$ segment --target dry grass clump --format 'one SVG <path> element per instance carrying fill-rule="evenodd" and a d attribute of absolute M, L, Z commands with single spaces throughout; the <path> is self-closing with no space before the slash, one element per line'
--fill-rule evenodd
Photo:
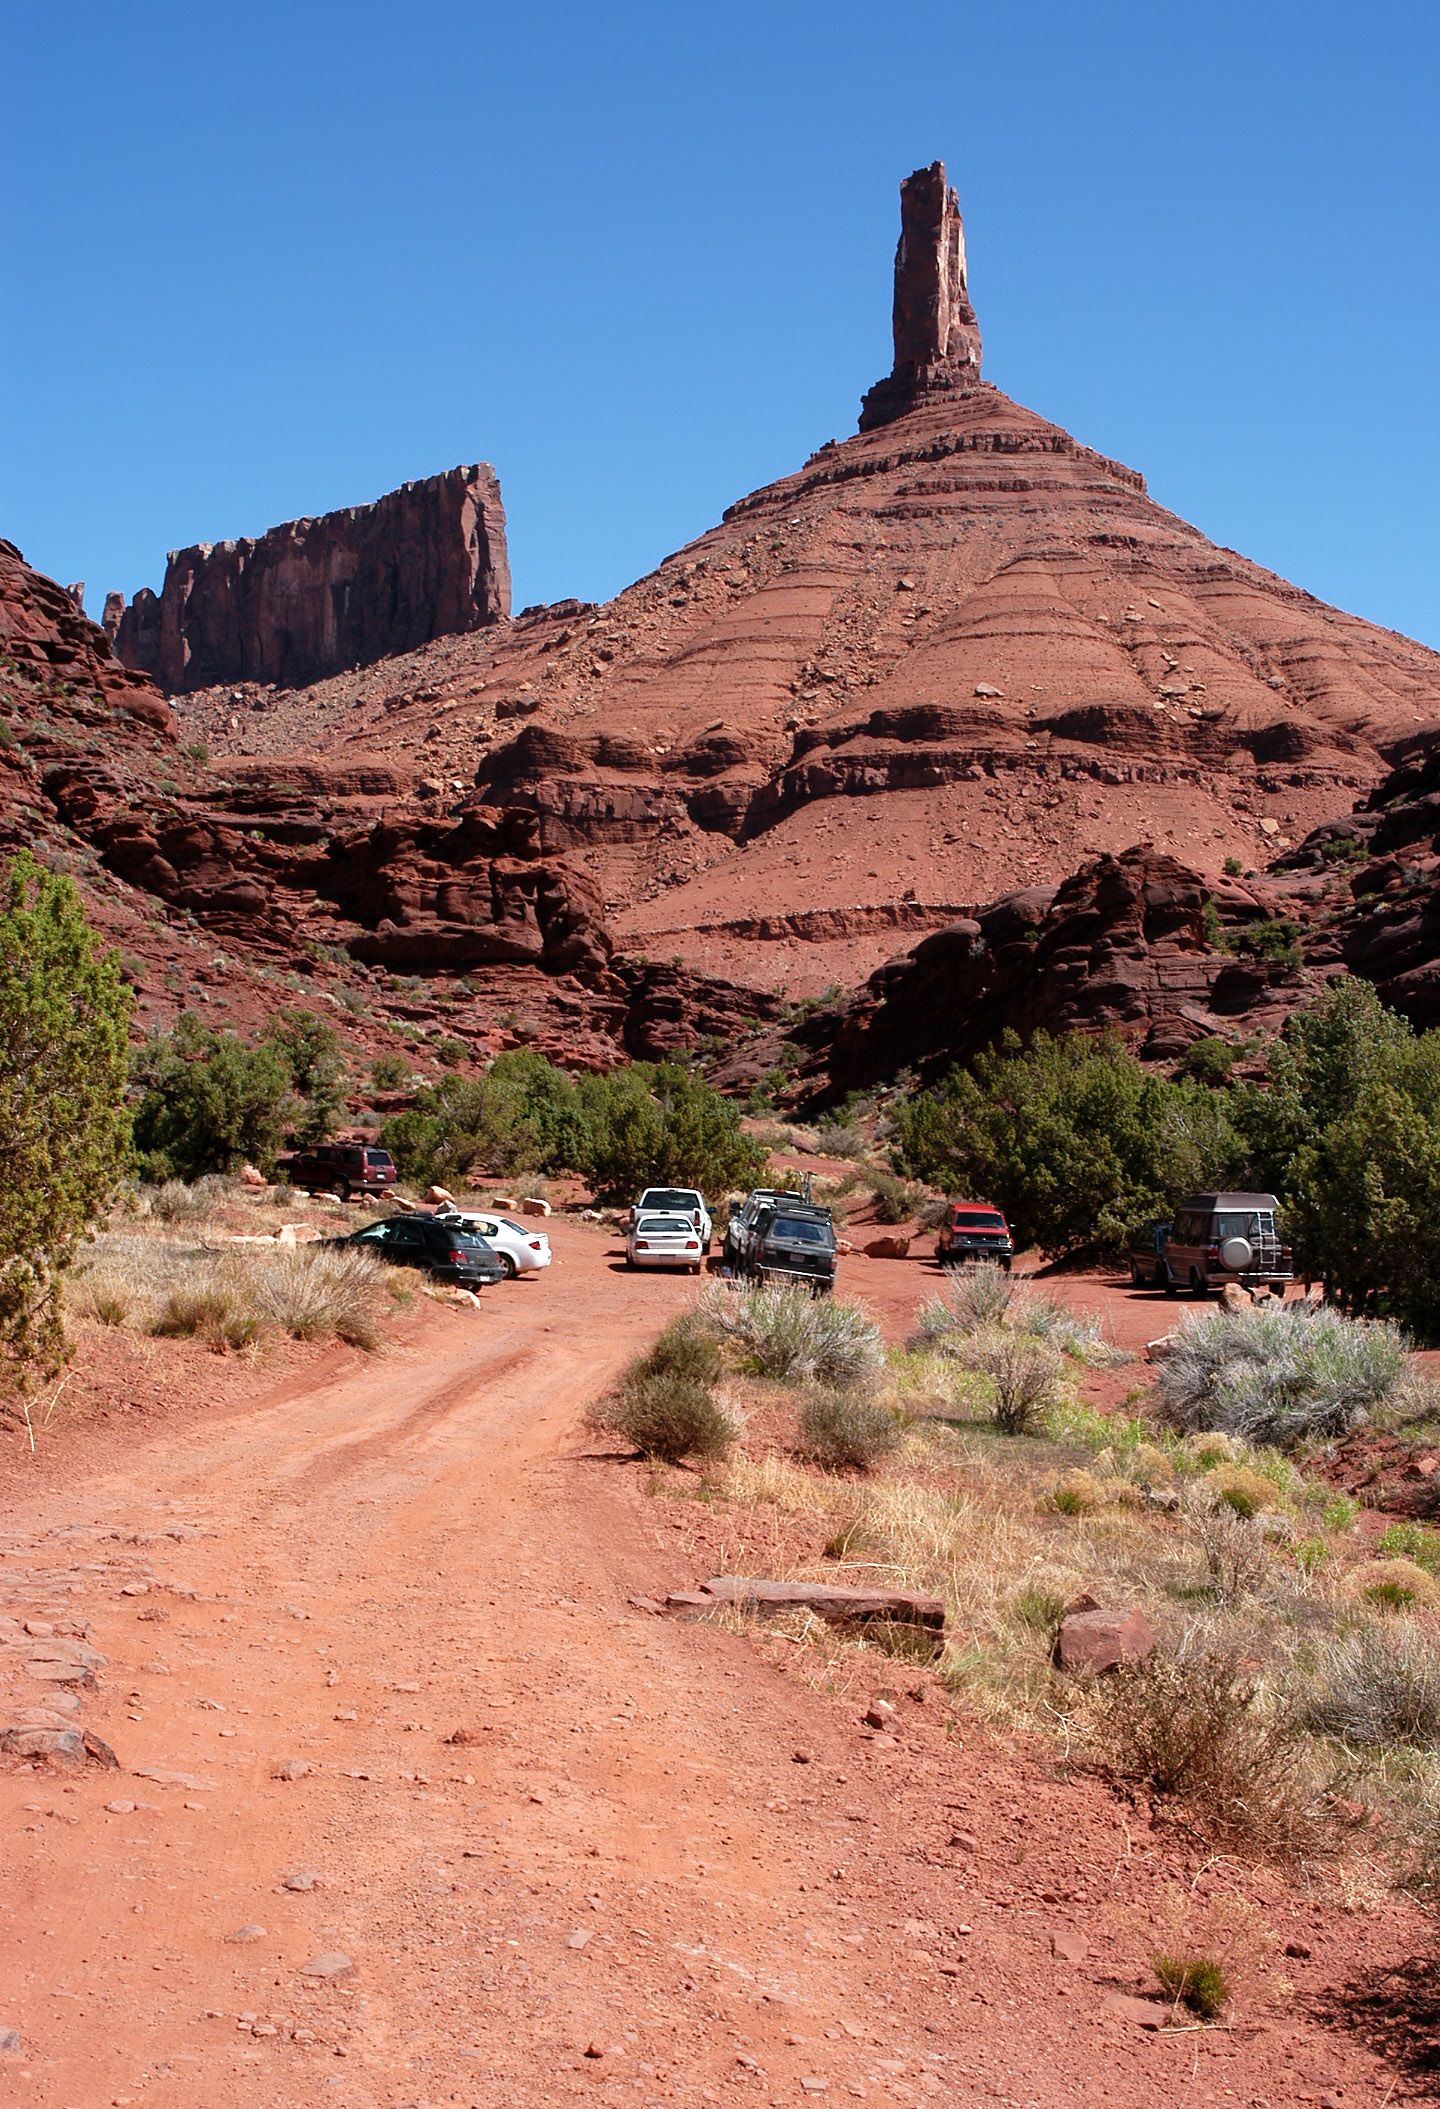
<path fill-rule="evenodd" d="M 1430 1608 L 1440 1602 L 1440 1586 L 1435 1577 L 1412 1560 L 1403 1558 L 1372 1561 L 1358 1571 L 1357 1580 L 1361 1592 L 1368 1601 L 1380 1607 L 1395 1610 L 1408 1610 L 1414 1607 Z"/>
<path fill-rule="evenodd" d="M 1276 1704 L 1245 1641 L 1229 1637 L 1197 1637 L 1173 1655 L 1157 1655 L 1146 1667 L 1114 1673 L 1099 1692 L 1093 1721 L 1097 1751 L 1108 1770 L 1170 1802 L 1186 1826 L 1213 1843 L 1292 1858 L 1316 1849 L 1324 1833 L 1315 1798 L 1296 1758 L 1301 1726 L 1293 1710 Z"/>
<path fill-rule="evenodd" d="M 856 1470 L 864 1473 L 900 1446 L 904 1431 L 899 1413 L 878 1402 L 866 1388 L 821 1389 L 808 1392 L 800 1407 L 798 1452 L 828 1471 Z"/>
<path fill-rule="evenodd" d="M 1404 1370 L 1404 1338 L 1392 1324 L 1352 1320 L 1328 1309 L 1311 1312 L 1274 1302 L 1238 1311 L 1217 1310 L 1192 1319 L 1179 1330 L 1156 1375 L 1162 1404 L 1175 1424 L 1186 1431 L 1217 1430 L 1249 1440 L 1290 1448 L 1303 1441 L 1345 1434 L 1398 1392 Z"/>
<path fill-rule="evenodd" d="M 199 1337 L 216 1352 L 248 1349 L 258 1343 L 262 1323 L 254 1312 L 245 1309 L 232 1292 L 221 1286 L 172 1290 L 150 1330 L 160 1337 Z"/>
<path fill-rule="evenodd" d="M 586 1424 L 594 1432 L 616 1435 L 631 1443 L 640 1455 L 675 1465 L 688 1457 L 715 1458 L 723 1456 L 743 1433 L 740 1420 L 717 1396 L 716 1387 L 724 1369 L 718 1345 L 693 1313 L 671 1320 L 647 1354 L 630 1365 L 614 1391 L 591 1407 Z"/>
<path fill-rule="evenodd" d="M 1405 1624 L 1384 1627 L 1368 1622 L 1322 1643 L 1311 1677 L 1296 1701 L 1297 1719 L 1307 1729 L 1379 1751 L 1399 1746 L 1440 1751 L 1440 1647 L 1432 1635 Z"/>
<path fill-rule="evenodd" d="M 814 1297 L 803 1289 L 779 1285 L 747 1285 L 737 1289 L 713 1280 L 702 1293 L 695 1308 L 700 1319 L 710 1331 L 740 1348 L 747 1366 L 759 1375 L 807 1384 L 818 1383 L 838 1388 L 864 1385 L 874 1380 L 884 1363 L 878 1324 L 857 1305 L 831 1297 Z"/>
<path fill-rule="evenodd" d="M 1054 1401 L 1061 1368 L 1060 1357 L 1040 1341 L 1002 1328 L 972 1337 L 965 1355 L 967 1364 L 990 1379 L 993 1389 L 993 1415 L 996 1426 L 1007 1435 L 1020 1435 L 1030 1432 L 1046 1408 Z"/>
<path fill-rule="evenodd" d="M 1261 1523 L 1205 1488 L 1193 1492 L 1185 1502 L 1185 1514 L 1190 1534 L 1203 1559 L 1208 1585 L 1219 1603 L 1233 1604 L 1259 1592 L 1270 1578 L 1273 1562 Z"/>
<path fill-rule="evenodd" d="M 948 1274 L 939 1293 L 927 1300 L 917 1312 L 914 1345 L 932 1352 L 956 1354 L 967 1337 L 999 1327 L 1005 1320 L 1018 1288 L 1010 1276 L 995 1262 L 983 1261 Z"/>
<path fill-rule="evenodd" d="M 223 1269 L 262 1325 L 272 1325 L 301 1341 L 335 1336 L 350 1346 L 375 1351 L 383 1342 L 379 1316 L 386 1271 L 383 1261 L 356 1248 L 327 1250 L 312 1245 L 223 1261 Z"/>

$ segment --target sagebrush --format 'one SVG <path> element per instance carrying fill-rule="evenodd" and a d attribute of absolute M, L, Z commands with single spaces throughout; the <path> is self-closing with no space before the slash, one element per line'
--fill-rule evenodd
<path fill-rule="evenodd" d="M 696 1308 L 704 1324 L 720 1337 L 734 1342 L 754 1372 L 771 1378 L 839 1387 L 861 1385 L 874 1378 L 883 1364 L 879 1326 L 860 1306 L 831 1297 L 813 1297 L 803 1289 L 765 1284 L 734 1288 L 712 1281 L 701 1295 Z"/>
<path fill-rule="evenodd" d="M 1390 1323 L 1357 1321 L 1325 1308 L 1312 1312 L 1273 1300 L 1250 1309 L 1213 1311 L 1191 1319 L 1180 1328 L 1158 1368 L 1158 1389 L 1163 1409 L 1177 1426 L 1187 1431 L 1218 1430 L 1253 1442 L 1288 1447 L 1304 1441 L 1342 1436 L 1397 1392 L 1404 1372 L 1405 1338 Z"/>

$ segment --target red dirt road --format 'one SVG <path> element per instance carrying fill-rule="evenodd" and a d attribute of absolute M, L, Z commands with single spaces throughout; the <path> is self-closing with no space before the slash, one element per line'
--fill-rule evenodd
<path fill-rule="evenodd" d="M 392 1354 L 368 1362 L 346 1351 L 158 1435 L 141 1428 L 125 1450 L 76 1426 L 11 1481 L 3 1516 L 0 1613 L 88 1634 L 108 1659 L 79 1716 L 114 1745 L 123 1769 L 67 1778 L 12 1765 L 0 1779 L 0 2029 L 18 2029 L 21 2048 L 0 2056 L 0 2099 L 51 2109 L 174 2102 L 186 2108 L 547 2104 L 595 2094 L 615 2102 L 1216 2103 L 1338 2100 L 1357 2109 L 1408 2096 L 1354 2034 L 1314 2019 L 1311 1999 L 1414 1945 L 1416 1919 L 1398 1904 L 1348 1916 L 1267 1876 L 1236 1875 L 1280 1939 L 1303 1943 L 1292 2001 L 1254 2008 L 1233 2031 L 1149 2033 L 1104 2003 L 1145 1981 L 1142 1915 L 1162 1879 L 1194 1873 L 1135 1810 L 953 1714 L 935 1682 L 877 1657 L 875 1689 L 901 1676 L 895 1732 L 867 1738 L 859 1699 L 813 1692 L 738 1634 L 656 1618 L 629 1601 L 695 1578 L 709 1512 L 680 1528 L 634 1468 L 585 1453 L 582 1409 L 694 1284 L 619 1272 L 602 1233 L 556 1220 L 551 1276 L 487 1294 L 479 1315 L 425 1306 Z M 930 1269 L 885 1269 L 884 1308 L 930 1291 Z M 341 1953 L 352 1968 L 334 1981 L 304 1975 L 314 1957 Z M 882 1268 L 857 1260 L 846 1271 L 861 1290 Z"/>

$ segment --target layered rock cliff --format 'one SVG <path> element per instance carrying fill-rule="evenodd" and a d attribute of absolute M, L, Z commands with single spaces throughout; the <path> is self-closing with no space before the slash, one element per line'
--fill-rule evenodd
<path fill-rule="evenodd" d="M 171 694 L 245 680 L 295 686 L 451 635 L 480 629 L 508 617 L 510 589 L 503 506 L 494 469 L 482 463 L 403 485 L 377 502 L 277 526 L 261 536 L 170 552 L 163 591 L 138 593 L 115 625 L 115 650 L 123 664 L 145 673 Z"/>

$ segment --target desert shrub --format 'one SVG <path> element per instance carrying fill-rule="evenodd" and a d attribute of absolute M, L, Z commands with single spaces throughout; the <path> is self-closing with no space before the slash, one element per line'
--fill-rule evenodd
<path fill-rule="evenodd" d="M 1403 1558 L 1411 1561 L 1432 1575 L 1440 1568 L 1440 1533 L 1420 1523 L 1409 1521 L 1390 1525 L 1376 1541 L 1375 1552 L 1383 1558 Z"/>
<path fill-rule="evenodd" d="M 833 1297 L 815 1298 L 802 1289 L 778 1285 L 748 1285 L 737 1290 L 712 1281 L 703 1292 L 697 1307 L 707 1325 L 720 1337 L 734 1341 L 752 1369 L 761 1375 L 840 1388 L 861 1385 L 877 1373 L 883 1361 L 878 1324 L 858 1306 Z"/>
<path fill-rule="evenodd" d="M 616 1435 L 631 1443 L 641 1455 L 674 1464 L 691 1455 L 706 1458 L 722 1456 L 741 1434 L 740 1420 L 716 1397 L 715 1386 L 724 1366 L 717 1343 L 693 1314 L 684 1315 L 667 1326 L 647 1353 L 629 1366 L 615 1390 L 597 1403 L 587 1416 L 587 1425 L 595 1432 Z"/>
<path fill-rule="evenodd" d="M 258 1316 L 223 1287 L 180 1288 L 170 1293 L 151 1330 L 161 1337 L 198 1337 L 217 1352 L 248 1348 L 258 1341 L 262 1327 Z"/>
<path fill-rule="evenodd" d="M 1066 1610 L 1066 1599 L 1058 1594 L 1046 1591 L 1034 1585 L 1028 1585 L 1018 1593 L 1014 1603 L 1015 1614 L 1021 1623 L 1053 1639 Z"/>
<path fill-rule="evenodd" d="M 291 1085 L 300 1103 L 294 1121 L 295 1140 L 302 1146 L 314 1145 L 333 1132 L 345 1110 L 349 1076 L 339 1036 L 328 1020 L 303 1007 L 282 1007 L 268 1019 L 261 1042 L 277 1051 L 289 1067 Z"/>
<path fill-rule="evenodd" d="M 148 1213 L 167 1223 L 201 1221 L 212 1215 L 227 1191 L 227 1182 L 219 1175 L 207 1175 L 190 1182 L 180 1179 L 169 1179 L 144 1193 Z"/>
<path fill-rule="evenodd" d="M 849 1469 L 867 1471 L 897 1448 L 903 1438 L 903 1426 L 899 1414 L 879 1404 L 864 1386 L 841 1389 L 821 1388 L 807 1393 L 800 1408 L 798 1452 L 830 1471 Z"/>
<path fill-rule="evenodd" d="M 1218 1429 L 1250 1441 L 1285 1445 L 1344 1434 L 1397 1390 L 1404 1366 L 1404 1342 L 1397 1329 L 1386 1323 L 1359 1323 L 1327 1309 L 1308 1314 L 1273 1301 L 1250 1310 L 1215 1310 L 1183 1324 L 1157 1371 L 1160 1401 L 1172 1420 L 1184 1430 Z"/>
<path fill-rule="evenodd" d="M 1043 1343 L 1000 1327 L 990 1332 L 973 1336 L 965 1353 L 966 1364 L 989 1378 L 993 1388 L 993 1418 L 1003 1433 L 1017 1436 L 1028 1432 L 1054 1398 L 1061 1365 L 1058 1356 Z"/>
<path fill-rule="evenodd" d="M 1270 1705 L 1259 1673 L 1243 1643 L 1197 1640 L 1173 1655 L 1157 1655 L 1146 1667 L 1116 1671 L 1100 1689 L 1095 1716 L 1096 1747 L 1103 1762 L 1120 1778 L 1139 1782 L 1171 1804 L 1190 1828 L 1214 1843 L 1285 1854 L 1302 1852 L 1317 1843 L 1323 1832 L 1311 1797 L 1294 1761 L 1300 1726 L 1292 1710 Z"/>
<path fill-rule="evenodd" d="M 917 1313 L 914 1344 L 935 1351 L 953 1351 L 956 1342 L 980 1331 L 989 1331 L 1003 1323 L 1017 1290 L 1010 1275 L 994 1262 L 984 1261 L 948 1274 L 940 1292 L 926 1301 Z"/>
<path fill-rule="evenodd" d="M 1440 1647 L 1432 1635 L 1412 1625 L 1367 1622 L 1321 1644 L 1311 1679 L 1295 1701 L 1296 1718 L 1302 1728 L 1377 1750 L 1400 1746 L 1440 1750 Z"/>
<path fill-rule="evenodd" d="M 1416 1606 L 1430 1607 L 1440 1602 L 1440 1585 L 1432 1575 L 1409 1559 L 1399 1558 L 1368 1562 L 1359 1572 L 1358 1580 L 1362 1594 L 1374 1604 L 1396 1610 L 1407 1610 Z"/>
<path fill-rule="evenodd" d="M 96 1271 L 80 1276 L 79 1293 L 76 1300 L 79 1309 L 100 1324 L 114 1328 L 123 1327 L 131 1313 L 134 1299 L 124 1283 Z"/>
<path fill-rule="evenodd" d="M 1220 1603 L 1234 1603 L 1259 1590 L 1270 1574 L 1271 1557 L 1261 1524 L 1206 1488 L 1190 1496 L 1184 1507 L 1190 1534 L 1203 1559 L 1208 1585 Z"/>
<path fill-rule="evenodd" d="M 903 1169 L 947 1191 L 984 1194 L 1005 1211 L 1019 1246 L 1037 1245 L 1049 1255 L 1087 1248 L 1118 1253 L 1143 1222 L 1168 1215 L 1174 1193 L 1230 1183 L 1244 1167 L 1245 1149 L 1229 1113 L 1229 1096 L 1188 1079 L 1173 1080 L 1138 1059 L 1117 1035 L 1036 1035 L 1028 1047 L 1011 1033 L 935 1087 L 904 1102 L 896 1117 Z"/>
<path fill-rule="evenodd" d="M 290 1054 L 275 1044 L 248 1047 L 235 1033 L 211 1031 L 184 1012 L 170 1035 L 154 1035 L 135 1056 L 131 1070 L 144 1091 L 133 1120 L 135 1147 L 145 1176 L 157 1181 L 198 1179 L 202 1174 L 235 1170 L 248 1160 L 268 1169 L 299 1103 L 295 1097 Z"/>
<path fill-rule="evenodd" d="M 853 1159 L 864 1156 L 869 1145 L 865 1132 L 848 1120 L 837 1118 L 818 1123 L 814 1131 L 813 1146 L 821 1154 L 832 1158 Z"/>
<path fill-rule="evenodd" d="M 1228 1099 L 1250 1149 L 1249 1183 L 1281 1194 L 1298 1265 L 1310 1276 L 1323 1276 L 1331 1293 L 1350 1310 L 1390 1316 L 1432 1339 L 1440 1334 L 1440 1245 L 1431 1234 L 1440 1206 L 1440 1032 L 1415 1033 L 1407 1021 L 1385 1007 L 1369 983 L 1355 975 L 1333 983 L 1316 1005 L 1293 1012 L 1267 1059 L 1267 1084 L 1233 1086 Z"/>
<path fill-rule="evenodd" d="M 1216 2019 L 1229 2003 L 1231 1992 L 1229 1979 L 1221 1963 L 1212 1957 L 1157 1951 L 1151 1959 L 1158 1981 L 1176 2006 L 1183 2005 L 1202 2019 Z"/>
<path fill-rule="evenodd" d="M 882 1224 L 898 1224 L 912 1220 L 925 1198 L 923 1188 L 883 1168 L 873 1168 L 864 1173 L 864 1182 L 871 1192 L 875 1219 Z"/>
<path fill-rule="evenodd" d="M 124 1099 L 131 998 L 115 951 L 102 951 L 88 926 L 74 881 L 41 868 L 24 850 L 11 858 L 0 878 L 0 1357 L 22 1385 L 34 1368 L 53 1373 L 67 1354 L 59 1290 L 87 1227 L 115 1198 L 127 1169 L 128 1139 Z"/>
<path fill-rule="evenodd" d="M 648 1184 L 696 1186 L 713 1201 L 732 1189 L 746 1190 L 762 1182 L 768 1165 L 767 1150 L 741 1129 L 741 1109 L 691 1072 L 675 1064 L 638 1063 L 603 1078 L 583 1077 L 576 1088 L 590 1129 L 588 1154 L 583 1165 L 600 1193 L 631 1199 Z"/>
<path fill-rule="evenodd" d="M 1217 1037 L 1204 1037 L 1190 1044 L 1182 1058 L 1181 1066 L 1183 1074 L 1202 1084 L 1217 1087 L 1228 1082 L 1239 1051 L 1231 1043 Z"/>
<path fill-rule="evenodd" d="M 412 1074 L 411 1064 L 407 1058 L 397 1054 L 386 1053 L 378 1056 L 372 1060 L 369 1070 L 371 1082 L 376 1091 L 388 1093 L 405 1089 L 409 1086 Z"/>
<path fill-rule="evenodd" d="M 469 1056 L 470 1050 L 464 1041 L 453 1035 L 439 1035 L 432 1044 L 433 1052 L 437 1060 L 447 1068 L 454 1068 Z"/>
<path fill-rule="evenodd" d="M 303 1341 L 335 1336 L 347 1344 L 373 1352 L 382 1342 L 378 1311 L 386 1271 L 382 1261 L 358 1249 L 325 1250 L 312 1246 L 279 1251 L 235 1264 L 248 1304 L 257 1318 Z"/>
<path fill-rule="evenodd" d="M 1098 1506 L 1100 1499 L 1100 1488 L 1093 1474 L 1081 1468 L 1072 1468 L 1061 1475 L 1051 1494 L 1051 1504 L 1058 1513 L 1074 1516 L 1087 1514 Z"/>
<path fill-rule="evenodd" d="M 1227 1506 L 1240 1518 L 1247 1520 L 1264 1513 L 1276 1510 L 1280 1504 L 1279 1492 L 1273 1480 L 1245 1465 L 1221 1465 L 1207 1474 L 1207 1482 L 1217 1501 Z"/>

